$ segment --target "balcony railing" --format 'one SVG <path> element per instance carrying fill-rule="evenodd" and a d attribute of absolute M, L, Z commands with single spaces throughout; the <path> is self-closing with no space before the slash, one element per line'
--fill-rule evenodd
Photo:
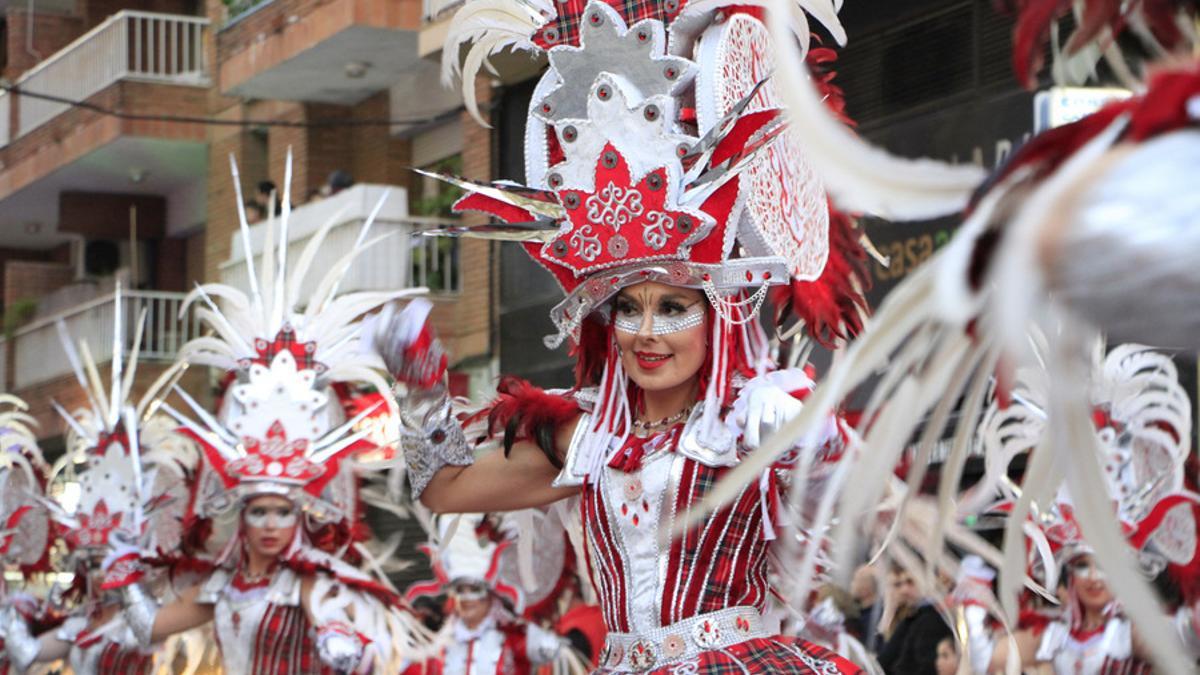
<path fill-rule="evenodd" d="M 113 323 L 116 309 L 115 294 L 109 294 L 53 316 L 46 317 L 16 331 L 4 347 L 14 350 L 13 388 L 17 390 L 69 374 L 71 369 L 59 340 L 56 323 L 60 319 L 65 322 L 68 333 L 76 343 L 86 340 L 89 350 L 98 363 L 110 360 L 113 352 Z M 201 326 L 191 311 L 181 319 L 178 314 L 185 294 L 153 291 L 121 291 L 121 304 L 125 327 L 126 353 L 131 349 L 136 321 L 144 307 L 148 312 L 140 346 L 140 361 L 172 361 L 185 342 L 200 334 Z"/>
<path fill-rule="evenodd" d="M 393 187 L 391 196 L 378 215 L 369 234 L 370 239 L 387 236 L 359 254 L 338 288 L 339 293 L 367 290 L 383 290 L 425 285 L 436 291 L 452 292 L 457 290 L 461 277 L 458 267 L 457 241 L 413 235 L 414 231 L 448 224 L 454 221 L 408 216 L 404 190 Z M 305 247 L 319 229 L 332 219 L 336 219 L 321 245 L 318 257 L 301 285 L 299 298 L 311 297 L 326 269 L 353 250 L 364 222 L 387 187 L 379 185 L 360 184 L 327 198 L 292 209 L 289 225 L 288 259 L 292 265 L 298 261 Z M 240 234 L 232 235 L 232 256 L 220 267 L 222 281 L 245 291 L 249 289 L 244 250 Z M 255 271 L 261 275 L 261 254 L 265 230 L 262 223 L 251 226 L 251 249 L 255 256 Z"/>
<path fill-rule="evenodd" d="M 122 10 L 24 74 L 15 85 L 20 89 L 73 101 L 83 101 L 116 82 L 125 79 L 182 85 L 209 86 L 209 68 L 205 55 L 204 41 L 209 21 L 205 18 Z M 69 104 L 30 96 L 21 96 L 18 100 L 18 138 L 70 108 Z"/>
<path fill-rule="evenodd" d="M 244 17 L 264 6 L 274 1 L 272 0 L 226 0 L 226 18 L 224 26 L 228 26 L 235 23 Z"/>

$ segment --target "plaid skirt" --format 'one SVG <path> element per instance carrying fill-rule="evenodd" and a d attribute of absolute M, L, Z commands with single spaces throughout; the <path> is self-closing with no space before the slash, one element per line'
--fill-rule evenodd
<path fill-rule="evenodd" d="M 746 673 L 776 673 L 800 675 L 851 675 L 861 673 L 861 669 L 846 659 L 827 649 L 801 639 L 792 637 L 775 636 L 748 640 L 719 650 L 705 651 L 689 660 L 666 663 L 653 669 L 641 672 L 625 669 L 598 668 L 595 672 L 599 675 L 646 675 L 740 675 Z"/>

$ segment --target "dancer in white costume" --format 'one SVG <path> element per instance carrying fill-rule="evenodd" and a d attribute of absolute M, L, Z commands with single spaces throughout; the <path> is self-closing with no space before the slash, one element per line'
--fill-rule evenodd
<path fill-rule="evenodd" d="M 217 284 L 202 285 L 187 299 L 215 335 L 195 339 L 183 347 L 180 358 L 189 364 L 214 366 L 233 376 L 214 415 L 183 394 L 195 419 L 166 406 L 204 451 L 205 462 L 197 482 L 196 513 L 204 519 L 234 513 L 237 529 L 214 560 L 215 570 L 200 584 L 184 592 L 180 600 L 159 607 L 134 584 L 123 585 L 127 620 L 143 644 L 213 620 L 226 672 L 266 675 L 303 675 L 332 672 L 396 672 L 414 636 L 415 623 L 399 603 L 399 597 L 381 574 L 367 573 L 347 561 L 369 564 L 371 553 L 355 536 L 361 514 L 359 479 L 370 470 L 366 455 L 379 451 L 355 425 L 375 410 L 365 410 L 348 420 L 334 385 L 365 385 L 386 393 L 387 385 L 376 369 L 379 359 L 358 349 L 358 318 L 385 302 L 421 291 L 337 293 L 339 284 L 357 253 L 376 242 L 366 237 L 372 221 L 365 222 L 358 246 L 342 260 L 321 261 L 319 252 L 332 220 L 315 233 L 297 260 L 288 259 L 289 195 L 285 189 L 281 219 L 266 222 L 260 269 L 254 263 L 257 251 L 245 251 L 249 292 Z M 323 263 L 326 270 L 315 297 L 299 296 L 306 275 Z M 310 536 L 320 528 L 335 534 L 322 551 Z M 242 213 L 242 244 L 248 248 L 252 239 Z M 382 402 L 395 414 L 394 401 L 386 395 Z"/>

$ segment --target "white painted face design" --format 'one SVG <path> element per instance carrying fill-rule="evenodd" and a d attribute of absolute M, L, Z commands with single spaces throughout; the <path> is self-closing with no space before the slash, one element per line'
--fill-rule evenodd
<path fill-rule="evenodd" d="M 1077 579 L 1085 580 L 1104 581 L 1106 577 L 1103 571 L 1101 571 L 1094 561 L 1089 558 L 1073 564 L 1071 568 L 1072 574 Z"/>
<path fill-rule="evenodd" d="M 292 527 L 296 524 L 298 515 L 295 507 L 271 504 L 263 505 L 255 505 L 248 506 L 244 515 L 245 522 L 248 526 L 260 529 L 286 529 Z"/>
<path fill-rule="evenodd" d="M 681 332 L 702 324 L 705 317 L 705 307 L 703 302 L 696 302 L 686 308 L 670 300 L 656 307 L 650 317 L 650 333 L 657 336 Z M 634 335 L 640 334 L 646 324 L 647 318 L 645 310 L 624 299 L 618 299 L 614 324 L 617 331 Z"/>

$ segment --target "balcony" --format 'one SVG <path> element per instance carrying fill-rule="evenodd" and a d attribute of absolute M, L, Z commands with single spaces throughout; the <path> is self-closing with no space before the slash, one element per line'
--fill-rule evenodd
<path fill-rule="evenodd" d="M 113 292 L 34 322 L 17 330 L 3 345 L 5 350 L 13 350 L 11 388 L 16 392 L 69 375 L 72 371 L 61 346 L 56 325 L 60 319 L 65 323 L 68 333 L 77 342 L 84 341 L 98 363 L 109 361 L 113 352 L 113 336 L 117 294 Z M 140 346 L 139 364 L 172 362 L 185 342 L 199 335 L 201 326 L 190 312 L 182 318 L 178 315 L 185 294 L 148 291 L 120 291 L 121 306 L 126 329 L 126 354 L 131 347 L 136 321 L 143 308 L 148 312 Z"/>
<path fill-rule="evenodd" d="M 387 237 L 358 255 L 339 287 L 339 293 L 427 286 L 435 293 L 454 294 L 462 287 L 457 241 L 453 239 L 426 237 L 413 232 L 456 222 L 442 219 L 409 216 L 406 191 L 402 188 L 378 185 L 360 184 L 325 199 L 292 209 L 289 225 L 288 259 L 294 262 L 314 235 L 324 224 L 336 219 L 321 245 L 320 256 L 301 285 L 300 298 L 310 297 L 315 291 L 324 270 L 353 250 L 363 224 L 385 191 L 390 190 L 390 195 L 374 221 L 368 238 Z M 249 283 L 240 233 L 232 236 L 232 258 L 220 265 L 222 282 L 248 292 Z M 250 247 L 256 258 L 256 271 L 261 272 L 261 257 L 265 228 L 262 223 L 251 226 Z"/>
<path fill-rule="evenodd" d="M 421 62 L 416 48 L 421 9 L 420 0 L 327 0 L 319 3 L 308 0 L 245 0 L 230 7 L 227 21 L 216 37 L 221 93 L 246 98 L 354 105 L 402 80 L 405 74 Z"/>
<path fill-rule="evenodd" d="M 76 101 L 84 101 L 117 82 L 127 80 L 151 83 L 207 87 L 210 82 L 203 43 L 209 20 L 202 18 L 123 10 L 113 15 L 77 40 L 22 75 L 15 83 L 18 89 Z M 17 103 L 17 138 L 28 133 L 69 109 L 69 104 L 30 96 L 18 96 Z"/>
<path fill-rule="evenodd" d="M 202 117 L 206 114 L 210 69 L 204 45 L 209 21 L 203 18 L 122 10 L 22 75 L 15 83 L 18 91 L 0 95 L 0 228 L 14 237 L 5 244 L 20 247 L 46 248 L 63 242 L 59 221 L 60 194 L 69 191 L 167 196 L 181 207 L 171 212 L 180 222 L 167 224 L 189 226 L 204 220 L 203 182 L 207 172 L 206 129 L 201 123 L 160 121 L 155 116 Z M 102 108 L 146 117 L 142 119 L 115 117 L 84 107 L 19 93 L 23 91 L 82 102 Z"/>

